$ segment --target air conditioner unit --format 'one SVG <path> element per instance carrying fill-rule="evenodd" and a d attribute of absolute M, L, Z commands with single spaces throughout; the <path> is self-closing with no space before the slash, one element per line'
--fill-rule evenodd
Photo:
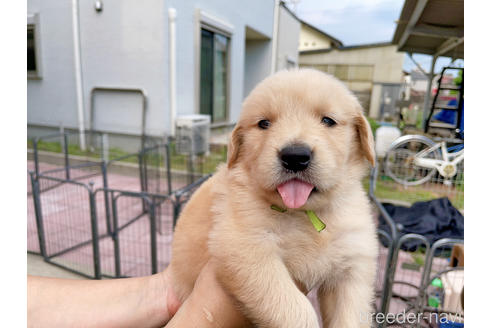
<path fill-rule="evenodd" d="M 209 150 L 210 126 L 211 122 L 210 115 L 195 114 L 193 115 L 188 115 L 178 116 L 175 121 L 176 127 L 176 150 L 178 154 L 195 155 L 207 154 Z"/>

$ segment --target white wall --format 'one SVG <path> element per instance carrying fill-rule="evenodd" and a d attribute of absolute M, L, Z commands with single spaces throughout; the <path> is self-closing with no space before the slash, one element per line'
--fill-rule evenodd
<path fill-rule="evenodd" d="M 327 49 L 332 47 L 332 43 L 329 38 L 325 35 L 306 25 L 303 23 L 300 32 L 300 38 L 298 42 L 298 47 L 299 51 L 321 49 Z"/>
<path fill-rule="evenodd" d="M 244 2 L 221 0 L 141 0 L 137 1 L 103 0 L 103 12 L 95 12 L 94 1 L 79 0 L 81 60 L 85 107 L 84 111 L 85 125 L 90 121 L 90 91 L 95 87 L 137 88 L 144 90 L 148 98 L 147 132 L 152 135 L 160 136 L 170 131 L 168 48 L 169 41 L 168 22 L 168 7 L 177 9 L 176 40 L 177 108 L 178 114 L 198 113 L 197 80 L 200 74 L 195 60 L 199 50 L 197 40 L 197 22 L 195 14 L 198 9 L 232 26 L 230 46 L 229 97 L 229 120 L 234 123 L 238 118 L 244 96 L 245 44 L 245 27 L 249 26 L 270 40 L 272 36 L 274 1 L 255 0 Z M 28 124 L 58 127 L 61 123 L 66 127 L 77 128 L 77 110 L 76 101 L 72 25 L 72 2 L 55 0 L 28 0 L 28 12 L 40 14 L 42 64 L 43 76 L 41 80 L 28 80 Z M 135 134 L 140 123 L 135 121 L 140 107 L 135 94 L 113 96 L 105 92 L 96 102 L 96 111 L 105 123 L 113 122 L 116 132 Z M 271 61 L 271 41 L 267 41 L 258 57 L 264 66 Z"/>
<path fill-rule="evenodd" d="M 301 24 L 287 9 L 280 5 L 279 18 L 279 28 L 277 48 L 276 71 L 289 67 L 288 66 L 287 58 L 294 60 L 296 67 L 298 63 L 298 51 L 299 37 L 301 29 Z"/>
<path fill-rule="evenodd" d="M 27 123 L 43 126 L 52 126 L 56 127 L 61 126 L 77 128 L 77 114 L 74 69 L 74 62 L 72 42 L 72 10 L 71 1 L 45 0 L 30 0 L 27 4 L 28 14 L 38 13 L 40 22 L 39 27 L 41 31 L 39 48 L 41 55 L 42 79 L 27 79 Z"/>
<path fill-rule="evenodd" d="M 244 77 L 243 96 L 246 97 L 258 83 L 270 74 L 271 58 L 271 40 L 246 40 L 245 45 L 244 72 Z"/>
<path fill-rule="evenodd" d="M 91 89 L 95 87 L 108 87 L 137 88 L 144 91 L 148 96 L 147 133 L 153 135 L 162 135 L 169 125 L 167 46 L 167 27 L 163 20 L 165 8 L 162 0 L 142 0 L 136 1 L 104 0 L 103 12 L 95 12 L 93 1 L 80 1 L 80 24 L 81 46 L 84 89 L 86 126 L 88 126 Z M 111 132 L 139 134 L 141 123 L 141 111 L 140 96 L 130 92 L 124 96 L 118 92 L 105 92 L 103 101 L 96 103 L 95 109 L 99 118 L 106 123 L 112 122 L 112 129 L 110 124 L 103 124 Z M 104 107 L 98 105 L 104 103 Z"/>

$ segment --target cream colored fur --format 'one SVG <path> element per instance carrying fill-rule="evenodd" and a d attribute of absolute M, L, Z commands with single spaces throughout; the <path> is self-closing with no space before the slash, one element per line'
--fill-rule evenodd
<path fill-rule="evenodd" d="M 369 203 L 360 181 L 367 172 L 369 162 L 374 164 L 373 139 L 371 131 L 358 102 L 343 84 L 331 76 L 314 70 L 302 69 L 279 72 L 260 83 L 245 100 L 240 118 L 232 135 L 229 147 L 228 163 L 219 167 L 215 175 L 200 187 L 185 207 L 178 221 L 173 242 L 173 257 L 170 265 L 181 301 L 188 296 L 203 265 L 212 257 L 220 263 L 219 279 L 238 302 L 247 317 L 259 327 L 319 327 L 317 316 L 305 293 L 317 286 L 324 327 L 348 328 L 353 327 L 368 327 L 369 323 L 362 320 L 371 309 L 377 250 L 375 227 L 370 216 Z M 272 204 L 285 207 L 275 187 L 293 177 L 298 177 L 315 185 L 317 189 L 302 208 L 281 213 L 269 209 Z M 302 142 L 313 148 L 313 159 L 307 172 L 285 174 L 277 155 L 281 148 L 293 142 Z M 303 211 L 313 209 L 326 224 L 326 230 L 317 232 Z M 329 127 L 321 123 L 322 116 L 330 116 L 338 125 Z M 265 130 L 259 128 L 257 124 L 262 119 L 271 120 L 271 127 Z"/>

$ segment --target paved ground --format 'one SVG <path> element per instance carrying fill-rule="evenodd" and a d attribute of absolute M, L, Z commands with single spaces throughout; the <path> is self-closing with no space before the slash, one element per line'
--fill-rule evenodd
<path fill-rule="evenodd" d="M 27 275 L 33 275 L 40 276 L 61 278 L 78 279 L 86 279 L 79 275 L 74 274 L 66 270 L 62 269 L 50 264 L 46 263 L 41 256 L 32 254 L 27 254 Z"/>

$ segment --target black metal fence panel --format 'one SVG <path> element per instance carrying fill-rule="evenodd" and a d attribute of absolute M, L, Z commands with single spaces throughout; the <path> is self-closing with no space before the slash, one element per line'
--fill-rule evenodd
<path fill-rule="evenodd" d="M 88 277 L 100 277 L 98 258 L 97 240 L 99 227 L 96 220 L 94 195 L 90 187 L 82 183 L 68 180 L 64 181 L 56 178 L 41 175 L 37 177 L 38 190 L 45 190 L 41 192 L 36 192 L 35 200 L 39 205 L 39 212 L 38 229 L 43 235 L 45 259 L 60 266 L 64 267 Z"/>

